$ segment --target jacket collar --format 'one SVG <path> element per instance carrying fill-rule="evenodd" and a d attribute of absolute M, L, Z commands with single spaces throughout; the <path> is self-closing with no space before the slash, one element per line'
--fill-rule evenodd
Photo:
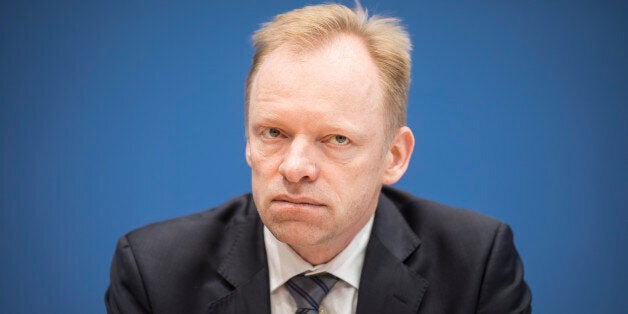
<path fill-rule="evenodd" d="M 229 294 L 211 303 L 208 308 L 208 313 L 270 313 L 270 298 L 267 261 L 262 233 L 263 226 L 250 195 L 246 210 L 246 214 L 234 222 L 229 231 L 225 232 L 225 244 L 229 249 L 227 254 L 221 263 L 218 269 L 219 274 L 234 288 Z"/>
<path fill-rule="evenodd" d="M 382 193 L 375 214 L 375 221 L 371 237 L 367 248 L 358 298 L 357 313 L 416 313 L 428 286 L 428 281 L 405 264 L 406 259 L 419 248 L 421 242 L 417 235 L 410 228 L 393 202 Z"/>

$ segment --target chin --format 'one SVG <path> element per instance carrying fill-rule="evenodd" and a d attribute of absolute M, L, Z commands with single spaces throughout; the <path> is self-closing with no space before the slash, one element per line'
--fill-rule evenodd
<path fill-rule="evenodd" d="M 284 222 L 268 228 L 278 240 L 291 246 L 299 246 L 303 247 L 320 245 L 325 242 L 324 239 L 326 238 L 321 230 L 308 224 L 305 224 L 301 222 Z"/>

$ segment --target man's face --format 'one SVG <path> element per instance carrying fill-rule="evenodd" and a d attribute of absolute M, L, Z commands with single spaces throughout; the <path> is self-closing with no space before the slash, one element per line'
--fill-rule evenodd
<path fill-rule="evenodd" d="M 342 250 L 369 219 L 375 210 L 382 183 L 388 183 L 384 169 L 390 160 L 385 141 L 382 93 L 375 66 L 360 41 L 350 36 L 341 36 L 328 45 L 311 51 L 297 53 L 289 46 L 281 46 L 266 57 L 252 83 L 248 116 L 246 157 L 252 171 L 252 193 L 261 218 L 270 231 L 281 241 L 287 243 L 296 250 L 321 248 Z"/>

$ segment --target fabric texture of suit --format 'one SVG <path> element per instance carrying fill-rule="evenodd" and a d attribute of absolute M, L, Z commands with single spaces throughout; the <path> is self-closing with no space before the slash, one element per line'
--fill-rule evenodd
<path fill-rule="evenodd" d="M 467 210 L 457 209 L 418 198 L 393 188 L 383 187 L 376 212 L 373 229 L 367 248 L 358 295 L 357 313 L 530 313 L 531 293 L 523 278 L 523 266 L 513 243 L 512 232 L 508 226 L 494 219 Z M 107 313 L 270 313 L 270 303 L 268 270 L 263 237 L 263 227 L 250 193 L 236 198 L 214 209 L 146 226 L 131 232 L 119 240 L 111 266 L 111 281 L 105 297 Z"/>

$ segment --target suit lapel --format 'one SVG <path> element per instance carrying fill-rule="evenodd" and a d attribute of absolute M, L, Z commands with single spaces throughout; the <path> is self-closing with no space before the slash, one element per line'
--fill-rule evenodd
<path fill-rule="evenodd" d="M 375 216 L 375 220 L 372 233 L 367 247 L 358 295 L 357 313 L 416 313 L 419 307 L 424 294 L 428 286 L 427 281 L 403 262 L 420 247 L 420 240 L 410 228 L 393 203 L 385 196 L 381 194 Z"/>
<path fill-rule="evenodd" d="M 252 201 L 250 201 L 247 209 L 248 215 L 233 225 L 233 232 L 228 232 L 231 236 L 229 253 L 219 266 L 218 271 L 235 289 L 225 296 L 211 303 L 208 308 L 208 313 L 270 313 L 270 304 L 268 270 L 263 235 L 263 226 Z"/>

